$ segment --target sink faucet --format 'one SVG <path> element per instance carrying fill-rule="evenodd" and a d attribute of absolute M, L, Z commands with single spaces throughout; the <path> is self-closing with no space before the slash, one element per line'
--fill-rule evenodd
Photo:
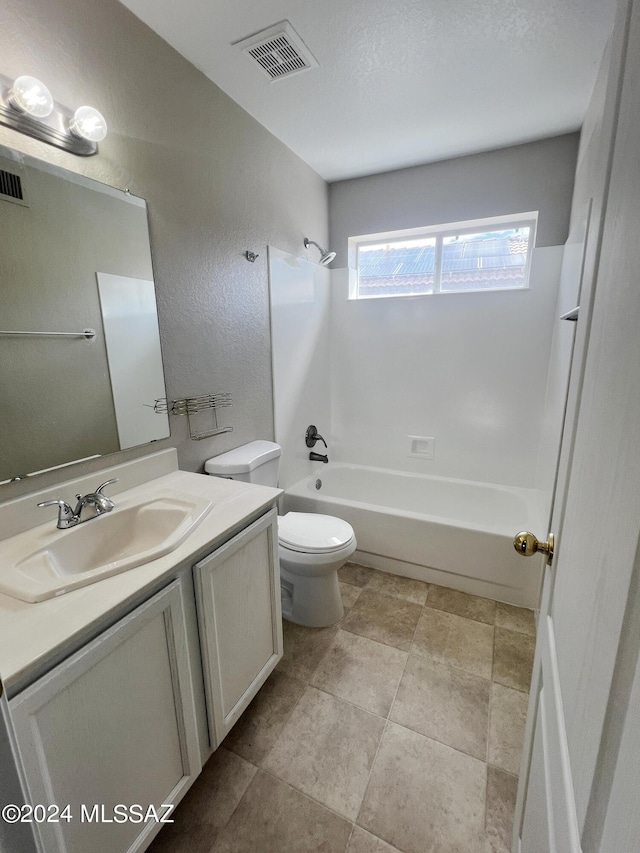
<path fill-rule="evenodd" d="M 93 493 L 89 493 L 83 496 L 79 494 L 76 495 L 77 503 L 74 510 L 66 501 L 59 499 L 50 500 L 38 503 L 38 507 L 58 506 L 58 513 L 57 528 L 62 529 L 68 529 L 112 510 L 115 506 L 114 501 L 102 493 L 102 489 L 111 484 L 118 482 L 118 477 L 107 481 L 100 485 Z M 92 516 L 81 518 L 83 509 L 88 506 L 92 507 L 94 511 Z"/>

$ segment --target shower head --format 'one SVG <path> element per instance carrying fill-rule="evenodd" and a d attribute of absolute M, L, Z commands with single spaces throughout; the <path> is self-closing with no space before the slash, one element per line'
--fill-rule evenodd
<path fill-rule="evenodd" d="M 319 249 L 321 256 L 319 262 L 322 265 L 327 266 L 334 260 L 336 256 L 336 252 L 328 252 L 323 249 L 316 241 L 310 240 L 305 237 L 304 240 L 304 244 L 305 248 L 309 248 L 310 245 L 314 245 Z"/>

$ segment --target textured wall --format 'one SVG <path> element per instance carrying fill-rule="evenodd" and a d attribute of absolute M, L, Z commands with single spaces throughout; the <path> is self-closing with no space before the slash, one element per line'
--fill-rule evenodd
<path fill-rule="evenodd" d="M 322 242 L 327 240 L 327 186 L 312 170 L 115 0 L 4 0 L 0 9 L 0 51 L 3 74 L 31 73 L 45 81 L 57 101 L 68 105 L 93 104 L 106 115 L 111 130 L 96 158 L 80 159 L 0 127 L 0 143 L 120 187 L 126 187 L 149 202 L 151 237 L 167 389 L 170 398 L 208 391 L 231 391 L 235 407 L 222 412 L 221 423 L 234 425 L 234 432 L 200 442 L 189 441 L 184 419 L 172 418 L 172 438 L 153 447 L 172 444 L 178 447 L 181 468 L 198 471 L 207 457 L 258 437 L 273 438 L 273 418 L 266 244 L 299 253 L 305 233 Z M 0 487 L 0 498 L 5 499 L 35 487 L 33 481 Z M 145 453 L 144 449 L 116 454 L 118 462 Z M 244 260 L 246 248 L 261 253 L 254 265 Z M 44 474 L 36 483 L 39 487 L 60 477 Z M 100 460 L 80 466 L 80 472 L 105 465 Z"/>
<path fill-rule="evenodd" d="M 349 237 L 392 230 L 411 228 L 534 210 L 540 213 L 536 242 L 538 247 L 562 245 L 567 237 L 579 136 L 575 133 L 527 144 L 337 183 L 330 184 L 331 248 L 339 254 L 334 267 L 347 265 L 347 241 Z"/>

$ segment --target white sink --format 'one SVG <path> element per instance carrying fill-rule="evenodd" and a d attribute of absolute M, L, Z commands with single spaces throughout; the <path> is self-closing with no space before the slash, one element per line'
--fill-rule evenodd
<path fill-rule="evenodd" d="M 28 602 L 42 601 L 136 567 L 170 553 L 182 544 L 211 508 L 212 504 L 208 499 L 174 493 L 167 494 L 136 503 L 120 506 L 110 512 L 65 531 L 40 527 L 38 539 L 46 542 L 33 550 L 34 536 L 27 533 L 13 538 L 12 559 L 4 563 L 0 576 L 0 592 Z"/>

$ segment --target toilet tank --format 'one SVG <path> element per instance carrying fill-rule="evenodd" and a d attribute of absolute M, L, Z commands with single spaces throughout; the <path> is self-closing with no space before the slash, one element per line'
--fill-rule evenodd
<path fill-rule="evenodd" d="M 256 440 L 209 459 L 205 464 L 206 473 L 215 476 L 263 485 L 277 487 L 281 451 L 281 447 L 274 442 L 263 440 Z"/>

